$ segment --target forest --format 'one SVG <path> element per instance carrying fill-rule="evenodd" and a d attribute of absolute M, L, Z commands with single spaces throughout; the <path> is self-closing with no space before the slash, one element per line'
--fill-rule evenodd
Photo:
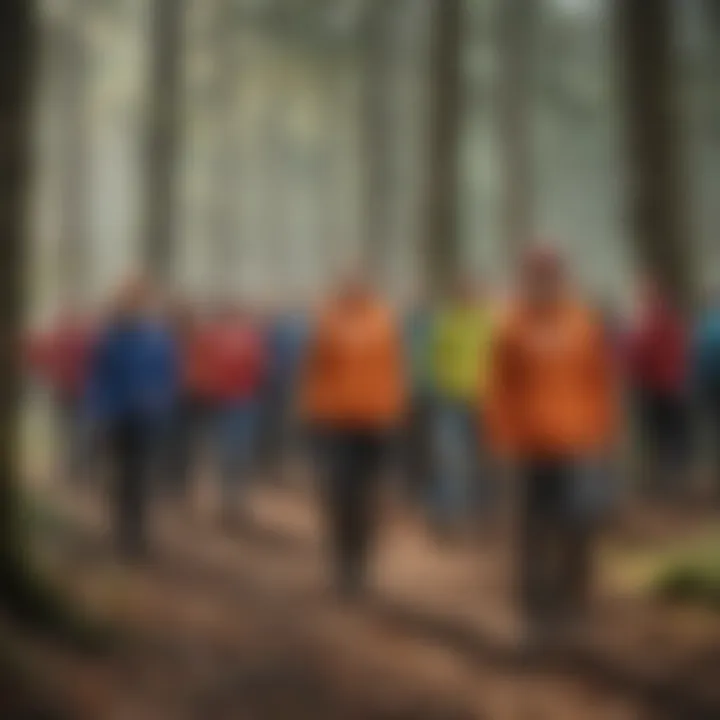
<path fill-rule="evenodd" d="M 198 305 L 233 297 L 256 307 L 315 305 L 350 268 L 362 267 L 380 292 L 402 307 L 421 293 L 436 299 L 459 277 L 471 277 L 498 294 L 506 291 L 526 250 L 541 240 L 559 249 L 585 295 L 616 313 L 629 312 L 642 277 L 653 276 L 685 317 L 702 310 L 720 287 L 720 83 L 720 1 L 708 0 L 3 0 L 0 4 L 0 216 L 3 239 L 0 267 L 0 716 L 9 720 L 201 719 L 426 720 L 462 719 L 690 720 L 720 716 L 718 507 L 706 501 L 658 508 L 633 497 L 600 553 L 600 614 L 588 645 L 528 663 L 514 655 L 507 640 L 514 626 L 507 598 L 508 527 L 504 516 L 479 539 L 449 549 L 428 539 L 411 510 L 389 492 L 381 540 L 392 546 L 377 563 L 380 597 L 356 613 L 323 595 L 323 565 L 313 483 L 261 484 L 251 501 L 260 526 L 231 538 L 209 522 L 203 472 L 194 511 L 165 504 L 157 514 L 163 552 L 147 566 L 118 566 L 106 538 L 105 495 L 96 487 L 70 487 L 51 478 L 59 450 L 50 398 L 27 377 L 26 337 L 69 307 L 101 313 L 123 281 L 137 273 Z M 688 553 L 712 558 L 715 599 L 699 606 L 668 603 L 655 588 Z"/>

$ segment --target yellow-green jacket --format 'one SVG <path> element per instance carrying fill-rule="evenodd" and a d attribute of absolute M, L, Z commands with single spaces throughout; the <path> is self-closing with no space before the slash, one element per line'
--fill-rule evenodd
<path fill-rule="evenodd" d="M 449 305 L 437 312 L 434 319 L 431 336 L 431 360 L 434 391 L 442 398 L 457 401 L 475 403 L 484 393 L 487 383 L 492 337 L 492 316 L 488 307 L 476 306 Z"/>

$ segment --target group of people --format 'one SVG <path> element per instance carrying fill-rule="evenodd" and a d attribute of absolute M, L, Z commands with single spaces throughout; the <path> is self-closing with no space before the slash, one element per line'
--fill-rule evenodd
<path fill-rule="evenodd" d="M 518 590 L 526 619 L 533 627 L 583 616 L 591 587 L 593 538 L 611 501 L 612 463 L 622 429 L 622 399 L 629 397 L 655 468 L 656 489 L 669 493 L 681 488 L 688 465 L 694 398 L 700 398 L 720 439 L 720 308 L 709 308 L 694 331 L 657 284 L 646 283 L 637 316 L 622 324 L 582 297 L 558 251 L 536 246 L 522 260 L 512 292 L 500 303 L 469 280 L 457 282 L 436 306 L 419 299 L 400 317 L 362 275 L 345 277 L 316 312 L 293 309 L 261 315 L 240 304 L 224 303 L 201 312 L 180 304 L 164 306 L 145 280 L 126 283 L 100 327 L 93 328 L 71 317 L 30 341 L 31 367 L 54 389 L 68 448 L 78 448 L 78 434 L 101 433 L 113 476 L 112 493 L 119 550 L 132 558 L 146 550 L 146 510 L 154 488 L 186 498 L 204 446 L 221 482 L 223 516 L 232 522 L 244 511 L 249 478 L 274 474 L 291 448 L 307 447 L 318 470 L 319 490 L 326 513 L 333 576 L 342 595 L 356 597 L 365 587 L 383 477 L 399 476 L 408 499 L 423 509 L 437 532 L 445 534 L 486 517 L 494 509 L 500 465 L 512 475 L 518 496 Z M 66 470 L 73 477 L 81 472 L 78 453 L 71 453 Z"/>

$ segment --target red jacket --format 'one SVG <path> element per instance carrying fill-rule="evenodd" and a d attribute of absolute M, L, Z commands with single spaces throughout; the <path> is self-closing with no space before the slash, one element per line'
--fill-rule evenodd
<path fill-rule="evenodd" d="M 218 402 L 231 402 L 250 399 L 256 396 L 260 391 L 265 378 L 267 361 L 265 344 L 262 333 L 250 322 L 224 320 L 215 322 L 208 326 L 202 334 L 201 362 L 196 379 L 210 400 Z"/>
<path fill-rule="evenodd" d="M 87 379 L 91 354 L 95 335 L 89 325 L 78 321 L 62 320 L 49 330 L 29 339 L 28 360 L 31 370 L 41 378 L 61 397 L 69 400 L 76 399 L 83 393 Z"/>
<path fill-rule="evenodd" d="M 627 365 L 629 378 L 633 386 L 644 391 L 675 394 L 684 392 L 687 380 L 689 357 L 689 340 L 687 330 L 680 315 L 666 304 L 658 303 L 647 309 L 627 338 Z"/>

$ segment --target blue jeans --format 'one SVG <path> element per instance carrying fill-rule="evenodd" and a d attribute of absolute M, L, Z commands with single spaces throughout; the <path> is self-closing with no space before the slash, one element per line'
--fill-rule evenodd
<path fill-rule="evenodd" d="M 441 399 L 437 403 L 434 414 L 433 435 L 434 481 L 432 485 L 430 501 L 432 512 L 436 521 L 443 525 L 452 524 L 465 517 L 485 503 L 487 494 L 482 470 L 480 441 L 481 435 L 477 411 L 473 404 Z"/>
<path fill-rule="evenodd" d="M 217 465 L 224 499 L 231 502 L 235 500 L 238 493 L 242 493 L 247 489 L 250 470 L 254 453 L 258 419 L 257 407 L 254 401 L 241 401 L 220 406 L 216 411 L 214 426 L 214 434 L 216 442 Z"/>

